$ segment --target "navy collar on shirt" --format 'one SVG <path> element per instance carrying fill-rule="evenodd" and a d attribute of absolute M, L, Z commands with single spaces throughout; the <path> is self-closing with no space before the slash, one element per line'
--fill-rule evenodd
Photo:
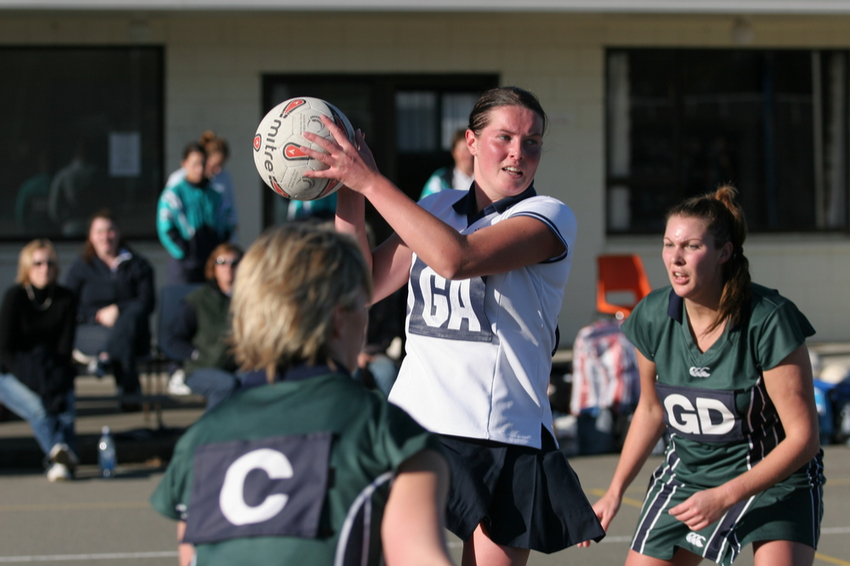
<path fill-rule="evenodd" d="M 684 300 L 671 289 L 669 293 L 667 314 L 672 319 L 681 324 L 683 323 Z M 729 331 L 735 331 L 741 326 L 742 322 L 740 321 L 729 328 Z M 750 302 L 748 301 L 744 308 L 743 312 L 748 314 L 749 310 Z"/>
<path fill-rule="evenodd" d="M 453 206 L 456 213 L 461 214 L 466 214 L 468 222 L 468 226 L 490 214 L 503 212 L 515 204 L 527 198 L 532 197 L 537 195 L 533 183 L 522 193 L 512 197 L 508 197 L 492 203 L 480 211 L 477 211 L 477 205 L 475 197 L 475 185 L 473 184 L 467 193 L 462 196 Z"/>
<path fill-rule="evenodd" d="M 285 381 L 291 382 L 305 380 L 318 376 L 330 374 L 337 374 L 350 375 L 346 368 L 341 364 L 335 361 L 336 368 L 332 368 L 329 364 L 320 364 L 316 365 L 298 364 L 287 370 L 281 375 L 281 369 L 278 369 L 274 381 L 275 383 Z M 269 384 L 268 383 L 265 370 L 255 370 L 245 374 L 242 380 L 241 389 L 247 389 Z"/>
<path fill-rule="evenodd" d="M 669 293 L 668 304 L 668 308 L 667 312 L 668 316 L 676 321 L 681 325 L 683 321 L 683 310 L 684 306 L 682 298 L 675 294 L 672 288 Z"/>

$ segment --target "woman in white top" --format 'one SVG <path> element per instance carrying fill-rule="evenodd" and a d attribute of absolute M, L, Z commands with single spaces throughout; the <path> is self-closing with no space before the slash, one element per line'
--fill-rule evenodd
<path fill-rule="evenodd" d="M 452 485 L 447 512 L 448 527 L 464 541 L 464 564 L 525 564 L 530 548 L 550 553 L 587 539 L 599 539 L 604 535 L 570 467 L 554 441 L 547 392 L 552 353 L 557 345 L 557 320 L 570 267 L 576 231 L 574 214 L 562 202 L 537 194 L 532 184 L 541 156 L 546 116 L 534 94 L 515 87 L 502 87 L 485 92 L 472 110 L 466 141 L 474 160 L 474 183 L 469 191 L 446 190 L 416 203 L 379 173 L 361 132 L 352 145 L 330 121 L 326 122 L 337 142 L 307 136 L 327 152 L 307 152 L 331 167 L 308 176 L 341 179 L 349 189 L 340 190 L 336 218 L 337 229 L 354 234 L 368 253 L 363 217 L 367 198 L 396 232 L 371 254 L 375 302 L 409 283 L 406 356 L 390 398 L 426 427 L 440 434 L 452 468 Z"/>

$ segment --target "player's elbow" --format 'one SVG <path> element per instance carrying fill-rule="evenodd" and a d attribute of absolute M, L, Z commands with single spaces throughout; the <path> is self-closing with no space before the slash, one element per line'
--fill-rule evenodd
<path fill-rule="evenodd" d="M 820 434 L 816 414 L 815 417 L 806 423 L 800 423 L 790 427 L 786 425 L 784 428 L 786 433 L 785 442 L 794 448 L 794 452 L 797 456 L 797 462 L 801 465 L 809 461 L 817 455 L 821 448 L 820 441 Z"/>
<path fill-rule="evenodd" d="M 441 253 L 437 258 L 428 263 L 428 266 L 441 277 L 447 280 L 458 280 L 467 279 L 475 275 L 470 272 L 467 257 L 462 250 L 454 250 Z"/>
<path fill-rule="evenodd" d="M 808 435 L 802 452 L 805 456 L 807 462 L 817 455 L 821 448 L 819 426 L 817 421 L 815 421 L 812 426 L 811 430 Z"/>

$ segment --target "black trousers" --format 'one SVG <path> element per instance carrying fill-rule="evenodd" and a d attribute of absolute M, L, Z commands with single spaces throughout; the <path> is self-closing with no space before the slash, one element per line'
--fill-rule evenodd
<path fill-rule="evenodd" d="M 108 328 L 96 323 L 78 325 L 76 331 L 75 348 L 87 355 L 96 356 L 103 352 L 107 353 L 113 368 L 116 384 L 123 393 L 135 393 L 141 391 L 136 361 L 137 357 L 150 354 L 150 332 L 148 314 L 141 311 L 130 308 L 121 312 L 113 328 Z"/>

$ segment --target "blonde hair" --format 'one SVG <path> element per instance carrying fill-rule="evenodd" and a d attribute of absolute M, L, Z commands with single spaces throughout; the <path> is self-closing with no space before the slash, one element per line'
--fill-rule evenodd
<path fill-rule="evenodd" d="M 29 272 L 33 266 L 33 256 L 37 250 L 44 249 L 48 251 L 50 260 L 54 262 L 55 266 L 53 273 L 53 277 L 49 283 L 51 284 L 57 281 L 59 273 L 58 256 L 54 246 L 50 240 L 46 239 L 36 239 L 31 241 L 24 246 L 19 254 L 16 283 L 22 285 L 30 284 Z"/>
<path fill-rule="evenodd" d="M 310 364 L 330 360 L 329 344 L 334 328 L 334 311 L 339 306 L 349 309 L 355 308 L 358 296 L 362 291 L 370 298 L 372 289 L 370 272 L 356 242 L 351 238 L 328 228 L 310 223 L 295 222 L 268 230 L 250 247 L 241 261 L 235 280 L 231 304 L 234 348 L 236 359 L 244 370 L 265 370 L 271 383 L 277 367 L 285 368 L 302 362 Z"/>

